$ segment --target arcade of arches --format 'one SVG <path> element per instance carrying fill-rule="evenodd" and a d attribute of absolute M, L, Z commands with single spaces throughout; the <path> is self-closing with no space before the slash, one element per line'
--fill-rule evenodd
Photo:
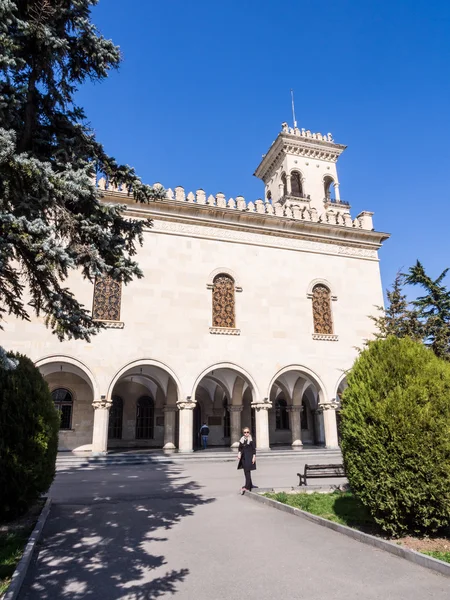
<path fill-rule="evenodd" d="M 60 450 L 89 451 L 97 455 L 116 448 L 159 448 L 189 452 L 200 447 L 199 430 L 205 421 L 210 429 L 209 446 L 237 448 L 243 427 L 250 427 L 259 449 L 281 446 L 300 448 L 305 444 L 337 447 L 336 402 L 326 402 L 319 381 L 302 370 L 288 369 L 273 378 L 268 396 L 262 400 L 257 395 L 255 385 L 247 374 L 232 368 L 221 366 L 204 373 L 193 386 L 193 396 L 181 398 L 175 378 L 162 367 L 144 363 L 128 367 L 111 380 L 107 395 L 100 395 L 90 374 L 83 366 L 63 360 L 47 362 L 38 366 L 48 383 L 56 406 L 61 414 Z M 337 394 L 338 398 L 346 384 L 341 381 Z"/>

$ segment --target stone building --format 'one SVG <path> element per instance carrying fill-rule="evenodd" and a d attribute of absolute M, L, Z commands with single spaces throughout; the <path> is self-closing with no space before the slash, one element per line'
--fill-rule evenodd
<path fill-rule="evenodd" d="M 186 194 L 182 187 L 167 191 L 165 200 L 138 206 L 123 190 L 110 188 L 103 179 L 97 182 L 106 202 L 126 204 L 126 214 L 136 218 L 152 218 L 154 226 L 148 230 L 137 258 L 145 277 L 124 287 L 108 279 L 97 280 L 95 286 L 75 274 L 68 283 L 74 293 L 108 327 L 88 343 L 81 341 L 58 342 L 38 317 L 28 323 L 12 319 L 5 325 L 2 346 L 30 355 L 46 378 L 61 416 L 60 449 L 103 452 L 116 447 L 157 447 L 188 452 L 197 446 L 201 422 L 209 423 L 210 445 L 236 447 L 243 426 L 250 426 L 261 450 L 280 444 L 301 448 L 303 444 L 323 444 L 330 448 L 338 446 L 336 415 L 339 394 L 345 385 L 345 371 L 352 366 L 357 350 L 374 329 L 369 317 L 383 301 L 377 250 L 388 235 L 374 230 L 371 211 L 351 217 L 349 204 L 340 199 L 336 162 L 345 148 L 328 136 L 282 125 L 282 130 L 254 172 L 265 184 L 265 198 L 248 203 L 241 197 L 226 199 L 222 193 L 207 196 L 203 190 Z"/>

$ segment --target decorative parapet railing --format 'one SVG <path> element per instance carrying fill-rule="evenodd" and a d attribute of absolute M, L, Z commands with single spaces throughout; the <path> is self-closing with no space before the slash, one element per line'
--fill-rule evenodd
<path fill-rule="evenodd" d="M 349 202 L 343 200 L 339 200 L 332 198 L 324 198 L 324 203 L 326 207 L 327 207 L 331 206 L 343 208 L 347 210 L 349 210 L 351 207 L 349 203 Z"/>
<path fill-rule="evenodd" d="M 299 129 L 298 127 L 289 127 L 287 123 L 283 121 L 282 126 L 282 133 L 285 133 L 308 139 L 320 141 L 324 141 L 334 143 L 333 137 L 331 133 L 324 134 L 318 133 L 314 133 L 309 130 L 305 130 L 304 128 Z"/>
<path fill-rule="evenodd" d="M 325 206 L 325 211 L 319 214 L 316 208 L 310 208 L 310 198 L 290 196 L 285 198 L 285 202 L 272 202 L 268 200 L 258 199 L 254 201 L 247 202 L 243 196 L 236 196 L 236 198 L 228 198 L 222 193 L 207 196 L 204 190 L 200 189 L 186 194 L 185 188 L 178 186 L 173 189 L 167 188 L 165 200 L 214 207 L 238 211 L 276 216 L 301 221 L 307 221 L 368 230 L 373 230 L 372 213 L 364 211 L 353 219 L 349 213 L 349 204 L 333 202 Z M 112 192 L 129 196 L 129 190 L 124 187 L 110 186 L 104 177 L 97 180 L 97 185 L 100 190 Z M 162 186 L 156 182 L 153 187 Z"/>

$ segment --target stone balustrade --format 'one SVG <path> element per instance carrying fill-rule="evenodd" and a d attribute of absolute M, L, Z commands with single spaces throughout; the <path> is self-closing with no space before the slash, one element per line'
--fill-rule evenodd
<path fill-rule="evenodd" d="M 178 186 L 173 189 L 167 188 L 165 197 L 167 201 L 188 203 L 244 212 L 271 215 L 295 220 L 322 223 L 345 227 L 359 228 L 367 230 L 373 230 L 372 213 L 364 211 L 353 219 L 345 206 L 330 205 L 320 214 L 315 207 L 310 207 L 309 202 L 305 205 L 305 199 L 301 199 L 297 205 L 294 201 L 282 203 L 259 199 L 247 203 L 243 196 L 227 199 L 223 193 L 207 196 L 204 190 L 200 189 L 186 194 L 185 190 L 182 186 Z M 129 190 L 123 186 L 111 186 L 103 176 L 97 181 L 97 185 L 100 190 L 108 191 L 129 195 Z M 153 187 L 163 186 L 159 183 L 155 183 Z"/>
<path fill-rule="evenodd" d="M 308 139 L 329 142 L 334 143 L 333 137 L 331 133 L 324 134 L 318 133 L 314 133 L 309 130 L 305 130 L 304 128 L 300 129 L 297 127 L 292 128 L 288 126 L 288 125 L 285 121 L 282 125 L 282 133 L 285 133 Z"/>

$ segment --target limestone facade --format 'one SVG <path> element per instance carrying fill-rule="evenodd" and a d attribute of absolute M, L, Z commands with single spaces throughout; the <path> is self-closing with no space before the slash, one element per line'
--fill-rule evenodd
<path fill-rule="evenodd" d="M 104 179 L 97 182 L 105 202 L 122 203 L 127 216 L 153 219 L 137 258 L 145 277 L 117 290 L 116 286 L 98 285 L 93 306 L 94 286 L 75 273 L 68 284 L 77 297 L 103 319 L 107 327 L 89 342 L 71 340 L 61 343 L 46 329 L 41 318 L 33 318 L 31 323 L 10 319 L 5 325 L 2 346 L 30 355 L 45 376 L 51 390 L 67 390 L 64 427 L 60 434 L 60 449 L 101 452 L 120 447 L 156 447 L 189 452 L 198 445 L 201 422 L 209 423 L 209 445 L 236 447 L 244 425 L 251 428 L 261 450 L 280 444 L 301 448 L 304 443 L 337 447 L 336 411 L 339 394 L 345 384 L 345 371 L 351 367 L 359 347 L 373 334 L 370 316 L 383 301 L 377 250 L 389 235 L 373 231 L 372 214 L 365 212 L 352 219 L 349 206 L 338 196 L 336 160 L 345 147 L 334 143 L 332 137 L 291 130 L 285 124 L 255 173 L 265 182 L 265 199 L 247 204 L 243 198 L 227 199 L 221 194 L 207 197 L 203 190 L 187 194 L 182 188 L 168 189 L 165 200 L 137 206 L 121 189 L 110 189 Z"/>

